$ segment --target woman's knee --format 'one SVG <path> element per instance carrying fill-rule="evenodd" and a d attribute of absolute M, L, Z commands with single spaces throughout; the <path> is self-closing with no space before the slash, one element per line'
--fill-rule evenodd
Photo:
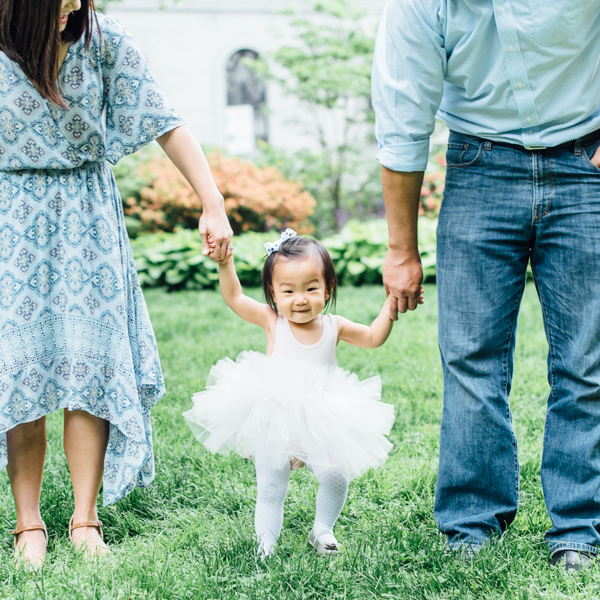
<path fill-rule="evenodd" d="M 7 437 L 9 441 L 17 441 L 20 443 L 31 443 L 37 441 L 45 440 L 46 434 L 45 417 L 30 422 L 19 424 L 7 432 Z"/>

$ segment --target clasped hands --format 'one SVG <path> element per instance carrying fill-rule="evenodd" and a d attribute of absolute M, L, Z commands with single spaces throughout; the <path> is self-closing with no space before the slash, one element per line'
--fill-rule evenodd
<path fill-rule="evenodd" d="M 224 210 L 214 210 L 209 212 L 205 210 L 202 215 L 199 221 L 199 230 L 202 240 L 202 254 L 211 258 L 214 262 L 221 263 L 226 263 L 232 255 L 231 243 L 233 234 L 232 230 Z"/>

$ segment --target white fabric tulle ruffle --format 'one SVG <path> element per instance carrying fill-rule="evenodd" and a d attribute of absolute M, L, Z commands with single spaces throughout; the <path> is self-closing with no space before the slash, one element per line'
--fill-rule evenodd
<path fill-rule="evenodd" d="M 205 391 L 193 394 L 194 407 L 183 415 L 195 436 L 209 451 L 226 455 L 232 451 L 246 458 L 253 458 L 259 436 L 264 440 L 270 453 L 273 468 L 281 469 L 294 456 L 308 464 L 316 474 L 335 469 L 350 481 L 369 469 L 381 466 L 393 446 L 386 438 L 394 422 L 394 406 L 381 402 L 381 381 L 379 375 L 360 382 L 357 375 L 336 366 L 327 366 L 306 370 L 285 360 L 250 351 L 241 353 L 235 362 L 228 358 L 219 361 L 211 369 Z"/>

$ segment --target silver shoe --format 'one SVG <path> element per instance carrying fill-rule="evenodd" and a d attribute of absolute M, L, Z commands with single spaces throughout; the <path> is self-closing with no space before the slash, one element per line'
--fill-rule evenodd
<path fill-rule="evenodd" d="M 336 540 L 336 543 L 325 544 L 325 543 L 319 541 L 316 537 L 312 529 L 309 534 L 309 543 L 316 549 L 319 556 L 336 555 L 339 551 L 339 545 Z"/>

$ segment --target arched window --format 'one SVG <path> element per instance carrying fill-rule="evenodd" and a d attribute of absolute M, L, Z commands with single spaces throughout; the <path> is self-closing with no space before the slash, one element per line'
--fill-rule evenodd
<path fill-rule="evenodd" d="M 253 70 L 243 63 L 242 59 L 256 60 L 259 56 L 257 52 L 247 49 L 243 49 L 232 55 L 228 62 L 227 71 L 227 102 L 229 106 L 244 105 L 251 105 L 254 110 L 254 128 L 256 138 L 268 141 L 268 122 L 264 109 L 266 105 L 266 90 L 265 85 Z"/>

